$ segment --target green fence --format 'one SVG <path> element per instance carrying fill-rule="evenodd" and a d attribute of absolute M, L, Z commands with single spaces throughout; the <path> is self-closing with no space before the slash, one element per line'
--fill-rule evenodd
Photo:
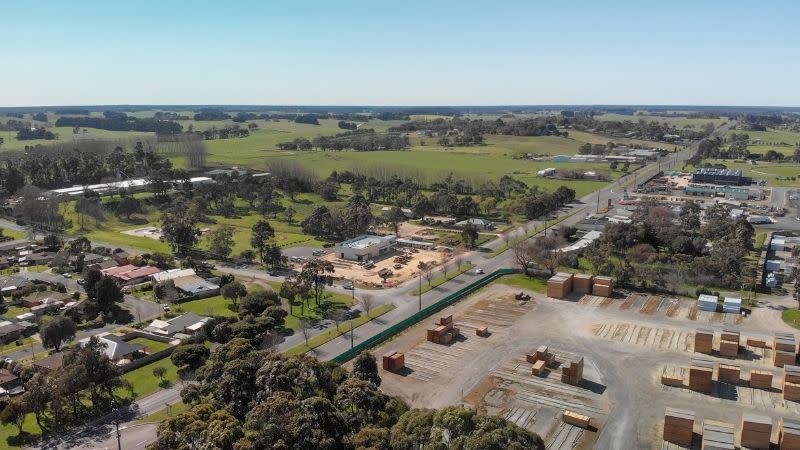
<path fill-rule="evenodd" d="M 424 319 L 454 303 L 464 297 L 483 287 L 502 276 L 518 272 L 514 269 L 498 269 L 477 281 L 451 294 L 439 301 L 427 307 L 359 344 L 337 356 L 332 360 L 341 364 L 353 358 L 363 351 L 373 347 L 414 325 Z"/>

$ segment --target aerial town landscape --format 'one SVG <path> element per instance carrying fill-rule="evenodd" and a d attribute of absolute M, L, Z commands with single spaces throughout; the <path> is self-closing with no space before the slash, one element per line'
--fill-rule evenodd
<path fill-rule="evenodd" d="M 671 7 L 633 4 L 550 7 L 519 2 L 408 3 L 431 14 L 425 18 L 389 5 L 233 2 L 231 14 L 145 1 L 146 7 L 78 1 L 72 5 L 5 6 L 9 15 L 36 15 L 38 23 L 11 19 L 0 36 L 29 50 L 10 50 L 6 59 L 20 70 L 2 71 L 0 103 L 0 448 L 6 449 L 432 450 L 615 449 L 800 449 L 800 98 L 790 83 L 800 71 L 792 25 L 799 7 L 783 1 L 757 11 L 742 2 L 690 4 L 707 28 L 673 15 Z M 599 20 L 609 27 L 592 35 L 572 31 Z M 86 44 L 79 49 L 61 37 L 68 34 Z M 754 29 L 747 39 L 735 33 L 745 24 Z M 220 36 L 201 34 L 214 25 Z"/>

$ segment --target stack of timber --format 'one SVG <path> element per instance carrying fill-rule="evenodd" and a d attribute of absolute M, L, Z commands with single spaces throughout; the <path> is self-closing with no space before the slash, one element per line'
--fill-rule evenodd
<path fill-rule="evenodd" d="M 689 381 L 688 385 L 689 389 L 699 392 L 706 393 L 710 393 L 711 391 L 714 363 L 710 360 L 696 358 L 692 358 L 689 370 Z"/>
<path fill-rule="evenodd" d="M 756 370 L 752 370 L 750 374 L 750 386 L 755 388 L 764 389 L 772 389 L 772 381 L 773 375 L 771 372 Z"/>
<path fill-rule="evenodd" d="M 436 323 L 435 322 L 436 327 L 432 329 L 427 330 L 427 340 L 439 344 L 447 345 L 449 344 L 460 335 L 460 330 L 454 327 L 453 324 L 452 315 L 438 319 L 440 320 Z"/>
<path fill-rule="evenodd" d="M 735 450 L 734 424 L 731 424 L 707 419 L 703 421 L 702 450 L 721 450 L 726 449 Z"/>
<path fill-rule="evenodd" d="M 717 377 L 718 381 L 731 384 L 738 385 L 740 381 L 740 377 L 741 371 L 739 366 L 734 365 L 722 364 L 718 364 L 718 373 Z"/>
<path fill-rule="evenodd" d="M 613 282 L 612 278 L 604 276 L 595 276 L 593 282 L 592 289 L 593 295 L 601 296 L 606 297 L 610 297 L 613 292 Z"/>
<path fill-rule="evenodd" d="M 772 421 L 769 417 L 751 414 L 743 414 L 740 426 L 740 446 L 753 449 L 770 449 L 770 440 L 772 432 Z"/>
<path fill-rule="evenodd" d="M 728 357 L 736 357 L 738 356 L 740 340 L 740 334 L 738 331 L 724 328 L 721 334 L 720 349 L 720 355 Z"/>
<path fill-rule="evenodd" d="M 565 410 L 562 414 L 562 418 L 563 422 L 571 425 L 586 429 L 590 427 L 590 423 L 591 419 L 589 416 L 579 414 L 575 412 Z"/>
<path fill-rule="evenodd" d="M 695 333 L 694 340 L 694 351 L 700 353 L 711 354 L 713 350 L 713 340 L 714 334 L 713 330 L 704 328 L 698 328 Z"/>
<path fill-rule="evenodd" d="M 679 387 L 683 387 L 684 383 L 685 376 L 685 372 L 683 368 L 677 366 L 667 365 L 662 372 L 661 379 L 661 383 L 668 386 Z"/>
<path fill-rule="evenodd" d="M 685 446 L 692 446 L 693 428 L 695 416 L 694 411 L 671 408 L 667 407 L 665 412 L 663 438 L 665 441 Z"/>
<path fill-rule="evenodd" d="M 800 423 L 784 419 L 780 419 L 778 426 L 778 442 L 781 449 L 800 449 Z"/>
<path fill-rule="evenodd" d="M 560 272 L 549 278 L 547 284 L 547 296 L 552 298 L 561 299 L 565 298 L 572 290 L 573 273 Z"/>
<path fill-rule="evenodd" d="M 795 337 L 792 333 L 775 333 L 773 341 L 773 349 L 777 351 L 783 351 L 797 354 L 797 341 Z"/>
<path fill-rule="evenodd" d="M 404 354 L 400 352 L 392 351 L 383 355 L 382 362 L 383 369 L 389 371 L 393 372 L 397 372 L 401 370 L 405 367 L 404 362 Z"/>
<path fill-rule="evenodd" d="M 593 276 L 588 274 L 574 274 L 572 279 L 573 287 L 573 291 L 579 294 L 592 294 L 592 288 Z"/>
<path fill-rule="evenodd" d="M 561 369 L 562 371 L 561 382 L 572 385 L 577 385 L 581 382 L 582 378 L 584 363 L 584 357 L 580 357 L 575 361 L 567 361 L 563 364 Z"/>

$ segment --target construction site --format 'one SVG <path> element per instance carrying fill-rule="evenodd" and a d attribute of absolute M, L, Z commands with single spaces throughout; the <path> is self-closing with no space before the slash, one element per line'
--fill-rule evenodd
<path fill-rule="evenodd" d="M 697 300 L 614 290 L 613 280 L 565 273 L 554 275 L 545 295 L 494 283 L 412 327 L 373 351 L 383 357 L 381 389 L 418 407 L 440 407 L 459 403 L 487 414 L 501 416 L 543 437 L 547 449 L 606 448 L 793 448 L 800 436 L 800 369 L 797 365 L 797 337 L 780 320 L 779 307 L 755 308 L 750 315 L 700 310 Z"/>
<path fill-rule="evenodd" d="M 361 285 L 375 287 L 392 287 L 414 278 L 420 275 L 419 263 L 423 262 L 432 269 L 438 267 L 447 262 L 454 256 L 450 250 L 432 250 L 409 247 L 402 247 L 391 254 L 360 263 L 339 258 L 334 254 L 328 254 L 322 257 L 332 263 L 334 268 L 334 277 L 346 280 L 352 280 Z"/>

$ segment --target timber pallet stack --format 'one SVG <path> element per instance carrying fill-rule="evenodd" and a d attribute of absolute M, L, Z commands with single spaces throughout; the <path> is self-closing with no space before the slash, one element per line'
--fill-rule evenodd
<path fill-rule="evenodd" d="M 572 290 L 573 273 L 560 272 L 549 278 L 547 284 L 547 296 L 552 298 L 561 299 L 565 298 Z"/>
<path fill-rule="evenodd" d="M 537 348 L 536 352 L 526 355 L 526 361 L 533 364 L 531 375 L 542 376 L 547 366 L 551 366 L 554 359 L 547 346 L 543 345 Z"/>
<path fill-rule="evenodd" d="M 776 367 L 783 367 L 786 365 L 794 365 L 796 362 L 796 353 L 787 351 L 779 350 L 775 350 L 773 354 L 773 365 Z"/>
<path fill-rule="evenodd" d="M 780 419 L 778 426 L 778 442 L 781 450 L 790 449 L 800 449 L 800 423 L 783 419 Z"/>
<path fill-rule="evenodd" d="M 773 341 L 773 349 L 776 351 L 783 351 L 797 354 L 797 341 L 795 337 L 792 333 L 775 333 Z"/>
<path fill-rule="evenodd" d="M 561 378 L 561 382 L 572 385 L 577 385 L 581 382 L 582 378 L 584 363 L 584 357 L 579 357 L 578 361 L 565 361 L 561 368 L 562 372 Z"/>
<path fill-rule="evenodd" d="M 683 446 L 691 446 L 693 438 L 693 429 L 695 417 L 694 411 L 671 408 L 667 407 L 664 420 L 663 440 Z"/>
<path fill-rule="evenodd" d="M 383 355 L 382 362 L 383 369 L 392 372 L 396 372 L 400 371 L 405 368 L 404 361 L 404 354 L 396 351 L 392 351 L 387 353 Z"/>
<path fill-rule="evenodd" d="M 676 387 L 684 387 L 685 372 L 684 368 L 676 366 L 671 365 L 667 365 L 662 372 L 661 379 L 661 383 L 664 385 Z"/>
<path fill-rule="evenodd" d="M 691 390 L 704 393 L 710 393 L 711 391 L 714 363 L 710 360 L 696 358 L 692 358 L 690 367 L 689 368 L 689 381 L 688 386 Z"/>
<path fill-rule="evenodd" d="M 782 387 L 784 400 L 796 401 L 800 401 L 800 366 L 786 365 L 784 368 L 785 372 L 784 373 L 783 385 Z"/>
<path fill-rule="evenodd" d="M 694 351 L 700 353 L 711 354 L 713 350 L 713 342 L 714 334 L 713 330 L 704 328 L 699 328 L 695 331 L 694 342 Z"/>
<path fill-rule="evenodd" d="M 735 450 L 734 424 L 731 424 L 707 419 L 703 421 L 702 450 L 721 450 L 726 449 Z"/>
<path fill-rule="evenodd" d="M 576 413 L 571 411 L 565 410 L 562 414 L 562 418 L 563 422 L 571 425 L 586 429 L 590 427 L 591 418 L 588 416 Z"/>
<path fill-rule="evenodd" d="M 740 340 L 740 333 L 737 331 L 728 329 L 724 329 L 721 334 L 720 349 L 720 355 L 734 358 L 738 356 Z"/>
<path fill-rule="evenodd" d="M 592 288 L 593 276 L 589 274 L 574 274 L 572 280 L 573 292 L 581 294 L 592 294 Z"/>
<path fill-rule="evenodd" d="M 773 375 L 771 372 L 756 370 L 752 370 L 750 374 L 750 386 L 755 388 L 764 389 L 772 389 L 772 381 Z"/>
<path fill-rule="evenodd" d="M 718 373 L 717 377 L 718 381 L 731 384 L 738 385 L 740 381 L 741 370 L 739 366 L 726 364 L 718 364 Z"/>
<path fill-rule="evenodd" d="M 441 317 L 437 323 L 435 323 L 436 328 L 427 330 L 427 340 L 437 344 L 448 345 L 460 335 L 460 330 L 454 327 L 453 324 L 452 315 L 444 317 Z"/>
<path fill-rule="evenodd" d="M 753 449 L 769 449 L 772 430 L 772 421 L 769 417 L 750 414 L 743 414 L 740 426 L 740 446 Z"/>
<path fill-rule="evenodd" d="M 613 282 L 612 278 L 604 276 L 597 276 L 594 277 L 592 289 L 593 295 L 606 297 L 610 297 L 613 292 Z"/>

